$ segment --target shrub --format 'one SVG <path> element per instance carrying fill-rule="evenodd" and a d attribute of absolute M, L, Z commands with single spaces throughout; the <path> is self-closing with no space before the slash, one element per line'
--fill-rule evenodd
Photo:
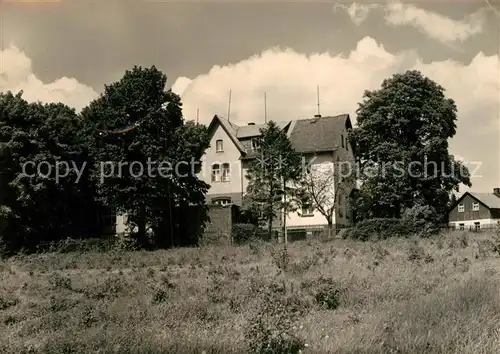
<path fill-rule="evenodd" d="M 250 224 L 234 224 L 232 228 L 232 235 L 234 243 L 238 244 L 242 244 L 253 240 L 257 238 L 258 227 L 256 225 Z"/>
<path fill-rule="evenodd" d="M 315 300 L 317 304 L 323 308 L 331 310 L 337 309 L 340 305 L 340 297 L 342 293 L 340 289 L 336 287 L 331 285 L 332 286 L 325 286 L 318 290 L 315 295 Z"/>
<path fill-rule="evenodd" d="M 439 222 L 436 211 L 433 207 L 429 206 L 423 206 L 417 205 L 413 207 L 406 209 L 403 213 L 402 217 L 402 221 L 406 226 L 411 233 L 420 236 L 425 237 L 433 235 L 439 232 Z"/>
<path fill-rule="evenodd" d="M 303 339 L 299 337 L 295 330 L 298 326 L 298 320 L 304 314 L 307 309 L 308 305 L 301 297 L 296 294 L 287 294 L 286 288 L 280 284 L 275 283 L 268 286 L 260 291 L 262 298 L 262 307 L 255 317 L 251 319 L 246 337 L 248 341 L 250 352 L 254 353 L 269 354 L 295 354 L 300 352 L 305 347 L 305 343 Z"/>
<path fill-rule="evenodd" d="M 364 220 L 358 223 L 353 227 L 345 230 L 342 238 L 348 238 L 365 241 L 371 239 L 378 240 L 396 236 L 409 236 L 412 232 L 411 227 L 400 219 L 392 218 L 376 218 Z"/>

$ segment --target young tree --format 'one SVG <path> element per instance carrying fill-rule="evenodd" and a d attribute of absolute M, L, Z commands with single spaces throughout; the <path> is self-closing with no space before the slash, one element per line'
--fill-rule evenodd
<path fill-rule="evenodd" d="M 147 226 L 157 230 L 164 226 L 166 219 L 172 227 L 173 220 L 169 218 L 173 208 L 188 205 L 200 205 L 204 203 L 204 196 L 209 186 L 197 178 L 191 166 L 199 162 L 208 141 L 205 130 L 198 125 L 184 124 L 182 113 L 180 97 L 170 90 L 165 90 L 167 77 L 155 67 L 145 68 L 136 66 L 131 70 L 127 70 L 121 80 L 105 86 L 105 92 L 82 111 L 82 115 L 86 123 L 85 135 L 88 141 L 89 153 L 93 160 L 93 177 L 99 184 L 99 193 L 104 203 L 117 213 L 123 213 L 128 215 L 129 226 L 137 226 L 137 241 L 139 245 L 146 245 L 149 241 L 147 237 Z M 163 238 L 162 243 L 168 242 Z"/>
<path fill-rule="evenodd" d="M 301 161 L 300 157 L 294 150 L 289 139 L 284 131 L 278 127 L 274 121 L 270 121 L 265 128 L 260 128 L 260 148 L 259 155 L 251 164 L 248 173 L 249 182 L 247 190 L 248 197 L 247 200 L 250 209 L 256 210 L 267 223 L 269 236 L 272 237 L 272 224 L 281 209 L 285 214 L 293 209 L 295 190 L 294 184 L 300 180 L 301 174 Z"/>
<path fill-rule="evenodd" d="M 384 80 L 380 89 L 373 91 L 366 91 L 357 111 L 357 127 L 353 129 L 350 138 L 355 147 L 355 155 L 361 168 L 360 180 L 362 184 L 357 203 L 358 213 L 361 218 L 380 217 L 401 217 L 404 210 L 412 207 L 416 204 L 432 206 L 440 216 L 444 216 L 452 191 L 457 191 L 461 183 L 471 187 L 468 169 L 448 153 L 448 140 L 456 134 L 457 109 L 454 100 L 445 97 L 444 90 L 440 85 L 416 71 L 408 71 Z"/>
<path fill-rule="evenodd" d="M 318 210 L 325 218 L 328 224 L 328 236 L 332 237 L 334 216 L 337 208 L 343 187 L 347 182 L 352 181 L 353 176 L 347 173 L 342 162 L 332 162 L 330 163 L 323 163 L 311 164 L 309 168 L 305 173 L 301 183 L 302 189 L 302 201 L 308 203 L 314 209 Z"/>

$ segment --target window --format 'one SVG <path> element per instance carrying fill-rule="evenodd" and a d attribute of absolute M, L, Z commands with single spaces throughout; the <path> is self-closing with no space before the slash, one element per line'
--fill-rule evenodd
<path fill-rule="evenodd" d="M 479 211 L 479 203 L 475 202 L 472 204 L 472 207 L 473 211 Z"/>
<path fill-rule="evenodd" d="M 302 216 L 312 216 L 313 214 L 313 210 L 311 205 L 309 204 L 303 204 L 302 207 Z"/>
<path fill-rule="evenodd" d="M 212 200 L 213 204 L 221 205 L 222 206 L 226 206 L 232 203 L 231 198 L 227 197 L 223 197 L 215 199 Z"/>
<path fill-rule="evenodd" d="M 260 142 L 259 138 L 255 138 L 251 140 L 252 150 L 257 151 L 260 147 Z"/>
<path fill-rule="evenodd" d="M 465 226 L 464 223 L 460 223 L 459 225 L 459 229 L 461 230 L 465 230 Z"/>
<path fill-rule="evenodd" d="M 458 207 L 458 211 L 459 213 L 464 212 L 464 204 L 459 204 Z"/>
<path fill-rule="evenodd" d="M 480 222 L 474 222 L 474 226 L 476 231 L 480 230 Z"/>
<path fill-rule="evenodd" d="M 220 139 L 216 141 L 216 152 L 223 152 L 223 141 Z"/>
<path fill-rule="evenodd" d="M 221 178 L 220 164 L 215 164 L 213 165 L 212 166 L 212 176 L 211 181 L 214 182 L 220 182 Z"/>
<path fill-rule="evenodd" d="M 230 180 L 230 165 L 229 163 L 225 163 L 223 164 L 222 165 L 222 182 L 229 182 Z"/>
<path fill-rule="evenodd" d="M 343 149 L 345 147 L 344 142 L 344 137 L 345 136 L 341 135 L 341 142 Z"/>

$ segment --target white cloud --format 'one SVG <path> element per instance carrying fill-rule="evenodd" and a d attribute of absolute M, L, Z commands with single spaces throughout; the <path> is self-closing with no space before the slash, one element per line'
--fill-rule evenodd
<path fill-rule="evenodd" d="M 50 83 L 45 83 L 38 79 L 33 72 L 31 60 L 15 46 L 11 46 L 0 52 L 0 91 L 4 92 L 9 90 L 16 93 L 23 89 L 23 98 L 30 102 L 39 101 L 47 103 L 52 102 L 62 102 L 74 108 L 79 111 L 98 95 L 92 88 L 80 83 L 75 78 L 62 77 Z"/>
<path fill-rule="evenodd" d="M 482 32 L 485 18 L 484 9 L 480 9 L 464 18 L 460 20 L 455 20 L 443 15 L 423 9 L 411 4 L 404 4 L 398 1 L 389 1 L 384 4 L 379 3 L 367 4 L 362 4 L 354 3 L 349 6 L 340 4 L 334 5 L 334 10 L 341 9 L 347 12 L 353 22 L 359 26 L 367 19 L 372 10 L 379 9 L 383 9 L 385 13 L 385 21 L 388 25 L 395 26 L 411 26 L 433 39 L 448 44 L 465 41 L 471 37 Z"/>
<path fill-rule="evenodd" d="M 366 4 L 362 4 L 354 3 L 349 6 L 342 4 L 336 3 L 334 6 L 334 11 L 338 9 L 342 9 L 346 11 L 354 23 L 359 26 L 365 21 L 370 13 L 373 9 L 377 9 L 381 7 L 381 4 L 377 3 Z"/>
<path fill-rule="evenodd" d="M 475 35 L 481 33 L 483 29 L 484 13 L 481 9 L 474 13 L 459 21 L 450 18 L 440 14 L 425 10 L 409 4 L 403 4 L 399 2 L 392 2 L 387 5 L 385 19 L 387 23 L 396 26 L 412 26 L 432 38 L 445 43 L 449 43 L 458 41 L 462 42 Z"/>
<path fill-rule="evenodd" d="M 408 69 L 418 69 L 445 88 L 448 96 L 456 101 L 458 109 L 458 132 L 452 143 L 452 152 L 471 162 L 481 161 L 480 177 L 473 179 L 474 189 L 488 191 L 499 184 L 499 143 L 500 139 L 499 114 L 499 56 L 488 57 L 480 52 L 469 65 L 451 61 L 423 63 L 415 52 L 393 54 L 388 52 L 372 38 L 364 37 L 353 51 L 334 56 L 327 53 L 310 55 L 299 54 L 291 50 L 270 49 L 241 62 L 224 66 L 215 66 L 207 73 L 192 79 L 181 78 L 173 85 L 181 89 L 185 119 L 194 119 L 199 108 L 201 122 L 207 122 L 216 114 L 227 116 L 229 90 L 232 90 L 231 119 L 245 125 L 249 122 L 262 123 L 264 119 L 264 92 L 267 92 L 267 119 L 280 120 L 311 117 L 317 112 L 316 95 L 316 85 L 320 86 L 321 114 L 326 115 L 349 113 L 355 119 L 355 111 L 365 89 L 378 89 L 385 78 Z"/>

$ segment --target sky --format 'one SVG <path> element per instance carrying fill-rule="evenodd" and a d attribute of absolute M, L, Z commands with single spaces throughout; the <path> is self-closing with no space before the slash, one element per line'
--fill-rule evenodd
<path fill-rule="evenodd" d="M 136 65 L 157 67 L 168 76 L 167 86 L 182 97 L 184 118 L 195 119 L 199 111 L 199 122 L 208 123 L 215 114 L 227 117 L 230 90 L 231 94 L 230 120 L 237 123 L 263 123 L 266 107 L 268 119 L 279 121 L 311 117 L 318 112 L 317 91 L 319 86 L 319 109 L 322 116 L 348 113 L 356 123 L 356 111 L 364 91 L 379 88 L 383 80 L 396 73 L 415 68 L 445 88 L 447 97 L 454 99 L 458 108 L 457 133 L 450 143 L 451 153 L 463 160 L 473 174 L 472 191 L 489 192 L 500 183 L 500 0 L 482 0 L 358 1 L 333 1 L 228 0 L 224 1 L 120 0 L 74 0 L 23 2 L 19 0 L 0 0 L 0 90 L 24 91 L 23 97 L 29 101 L 62 102 L 80 110 L 103 91 L 104 85 L 119 80 L 126 70 Z"/>

